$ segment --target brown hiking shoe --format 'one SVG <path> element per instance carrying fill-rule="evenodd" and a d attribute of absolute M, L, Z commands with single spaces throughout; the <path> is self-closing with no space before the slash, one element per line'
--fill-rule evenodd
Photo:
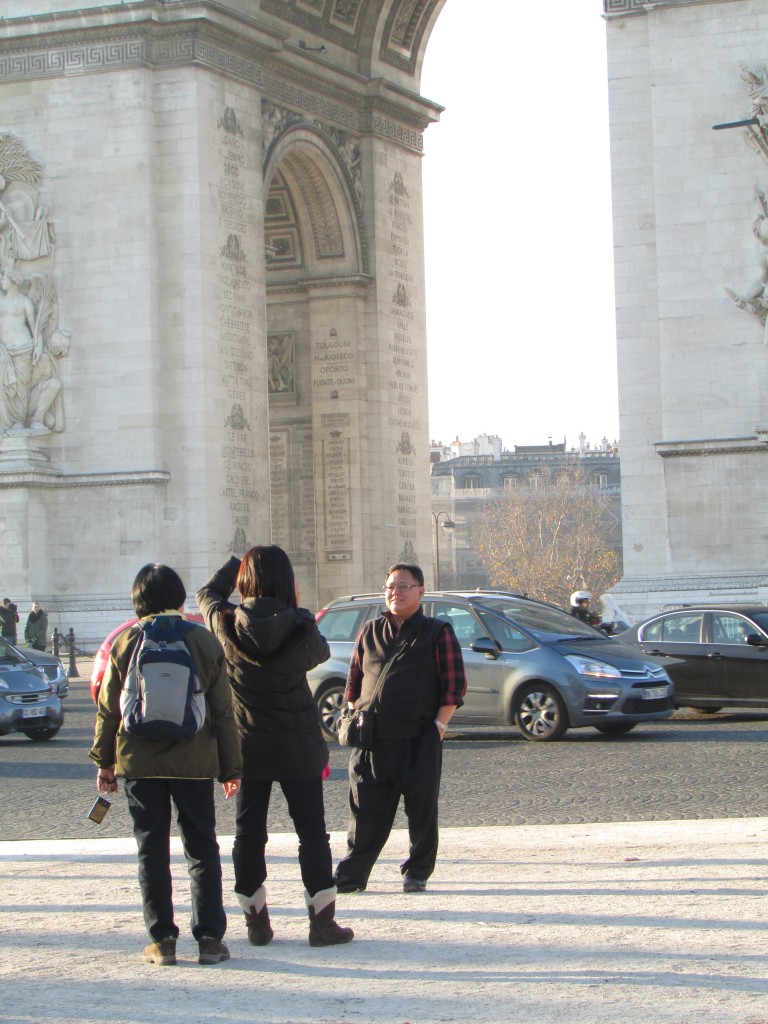
<path fill-rule="evenodd" d="M 176 938 L 169 937 L 152 943 L 143 949 L 143 961 L 150 963 L 164 966 L 171 965 L 176 965 L 177 961 L 176 956 Z"/>
<path fill-rule="evenodd" d="M 199 958 L 198 962 L 201 964 L 216 964 L 229 959 L 230 955 L 228 948 L 222 940 L 210 937 L 203 937 L 198 941 L 199 951 Z"/>

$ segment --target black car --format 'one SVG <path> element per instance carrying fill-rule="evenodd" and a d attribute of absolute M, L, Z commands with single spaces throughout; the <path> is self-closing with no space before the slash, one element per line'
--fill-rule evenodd
<path fill-rule="evenodd" d="M 668 658 L 667 670 L 675 685 L 675 704 L 715 712 L 724 706 L 751 707 L 768 707 L 768 606 L 756 604 L 728 604 L 717 606 L 689 606 L 663 612 L 623 633 L 622 640 L 633 643 L 649 655 Z"/>
<path fill-rule="evenodd" d="M 461 646 L 468 684 L 465 701 L 452 720 L 455 725 L 502 725 L 514 723 L 524 738 L 541 742 L 559 740 L 568 729 L 590 726 L 607 735 L 623 735 L 638 723 L 664 720 L 673 713 L 673 695 L 669 677 L 658 659 L 645 657 L 631 645 L 612 638 L 554 606 L 514 594 L 495 592 L 449 593 L 425 593 L 422 603 L 425 613 L 450 623 Z M 317 614 L 319 630 L 329 642 L 332 658 L 308 672 L 308 679 L 319 708 L 324 730 L 329 738 L 336 735 L 349 663 L 356 638 L 365 621 L 379 614 L 385 607 L 381 593 L 339 598 Z"/>

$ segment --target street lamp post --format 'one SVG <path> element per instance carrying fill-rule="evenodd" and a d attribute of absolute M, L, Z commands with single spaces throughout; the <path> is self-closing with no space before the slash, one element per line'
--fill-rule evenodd
<path fill-rule="evenodd" d="M 443 529 L 451 531 L 456 527 L 448 512 L 443 511 L 431 513 L 434 521 L 435 548 L 436 560 L 436 566 L 435 579 L 436 589 L 440 590 L 440 565 L 439 542 L 439 532 L 440 518 L 445 516 L 442 526 Z"/>

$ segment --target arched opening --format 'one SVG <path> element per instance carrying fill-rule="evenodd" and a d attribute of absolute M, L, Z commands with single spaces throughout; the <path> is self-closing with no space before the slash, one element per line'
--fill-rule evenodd
<path fill-rule="evenodd" d="M 340 560 L 351 559 L 356 544 L 350 495 L 358 490 L 352 479 L 360 462 L 351 450 L 350 430 L 355 430 L 359 373 L 358 358 L 364 335 L 361 296 L 365 290 L 367 262 L 356 168 L 360 153 L 354 142 L 339 132 L 334 140 L 304 124 L 277 133 L 265 160 L 265 225 L 270 471 L 272 540 L 288 552 L 304 584 L 306 601 L 315 606 L 323 590 L 323 549 L 336 551 Z"/>

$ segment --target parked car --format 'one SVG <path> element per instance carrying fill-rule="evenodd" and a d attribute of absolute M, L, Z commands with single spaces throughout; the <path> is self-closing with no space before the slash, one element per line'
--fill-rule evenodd
<path fill-rule="evenodd" d="M 16 648 L 23 656 L 43 670 L 46 676 L 54 686 L 54 691 L 61 700 L 69 694 L 69 682 L 66 670 L 61 660 L 55 656 L 24 645 Z"/>
<path fill-rule="evenodd" d="M 621 634 L 622 638 L 634 644 L 647 654 L 668 659 L 668 672 L 675 685 L 675 706 L 689 706 L 713 713 L 725 706 L 748 707 L 768 707 L 768 606 L 753 604 L 727 604 L 718 606 L 691 606 L 663 612 Z"/>
<path fill-rule="evenodd" d="M 125 629 L 136 623 L 138 619 L 134 617 L 118 625 L 107 635 L 95 654 L 90 679 L 90 691 L 93 701 L 97 703 L 100 686 L 108 663 L 113 642 L 116 637 Z M 184 612 L 185 618 L 196 622 L 203 623 L 203 618 L 198 613 L 190 612 Z"/>
<path fill-rule="evenodd" d="M 422 603 L 425 613 L 451 622 L 462 648 L 468 683 L 464 706 L 455 713 L 455 724 L 516 725 L 526 740 L 543 741 L 559 740 L 568 728 L 593 726 L 603 733 L 617 735 L 629 732 L 638 722 L 667 719 L 674 710 L 672 684 L 660 660 L 640 654 L 636 648 L 590 627 L 555 606 L 516 595 L 494 592 L 452 593 L 426 593 Z M 348 666 L 361 625 L 386 608 L 381 594 L 367 594 L 337 599 L 317 614 L 318 627 L 329 643 L 332 658 L 307 674 L 321 714 L 324 732 L 328 738 L 336 737 Z"/>
<path fill-rule="evenodd" d="M 21 732 L 31 739 L 37 741 L 49 740 L 57 734 L 63 723 L 63 708 L 54 686 L 42 669 L 34 664 L 19 650 L 0 637 L 0 735 Z"/>

